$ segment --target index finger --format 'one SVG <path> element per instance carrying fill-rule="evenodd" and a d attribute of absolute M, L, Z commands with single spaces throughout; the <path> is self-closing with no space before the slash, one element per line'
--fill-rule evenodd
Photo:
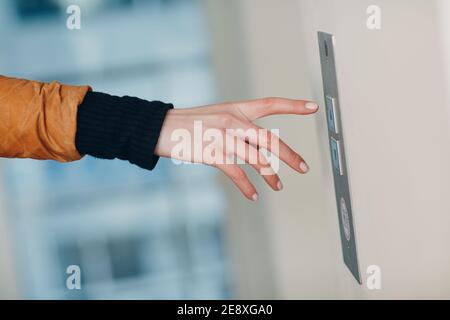
<path fill-rule="evenodd" d="M 304 100 L 298 100 L 274 97 L 260 99 L 247 101 L 236 104 L 238 109 L 242 113 L 251 121 L 271 115 L 286 114 L 306 115 L 316 113 L 319 107 L 315 102 Z"/>

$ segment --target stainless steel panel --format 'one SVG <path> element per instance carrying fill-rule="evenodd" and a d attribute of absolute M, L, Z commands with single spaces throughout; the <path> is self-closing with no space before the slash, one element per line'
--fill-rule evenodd
<path fill-rule="evenodd" d="M 348 169 L 345 156 L 343 131 L 344 127 L 341 120 L 340 113 L 340 105 L 335 63 L 334 46 L 334 36 L 330 34 L 322 32 L 318 32 L 318 36 L 324 93 L 325 98 L 328 129 L 328 135 L 330 143 L 331 163 L 333 171 L 339 225 L 344 262 L 357 281 L 361 284 L 361 279 L 359 271 L 353 219 L 351 202 L 348 179 Z"/>

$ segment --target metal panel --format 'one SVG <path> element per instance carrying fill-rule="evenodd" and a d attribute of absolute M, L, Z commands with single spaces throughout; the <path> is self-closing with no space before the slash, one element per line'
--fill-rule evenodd
<path fill-rule="evenodd" d="M 347 266 L 357 281 L 361 284 L 361 280 L 359 271 L 351 203 L 347 173 L 348 171 L 345 155 L 344 145 L 343 128 L 340 115 L 340 105 L 335 64 L 334 47 L 334 36 L 330 34 L 318 31 L 318 35 L 324 94 L 328 127 L 328 132 L 335 189 L 341 240 L 344 261 Z"/>

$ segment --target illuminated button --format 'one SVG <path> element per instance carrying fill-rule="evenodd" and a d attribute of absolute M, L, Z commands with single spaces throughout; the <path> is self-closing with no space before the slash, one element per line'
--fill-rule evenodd
<path fill-rule="evenodd" d="M 336 134 L 340 133 L 339 132 L 338 123 L 337 117 L 336 102 L 335 98 L 328 96 L 326 96 L 326 107 L 328 126 L 330 131 Z"/>
<path fill-rule="evenodd" d="M 343 228 L 345 237 L 347 241 L 350 241 L 351 237 L 350 219 L 346 203 L 343 197 L 341 197 L 340 202 L 340 207 L 341 221 Z"/>

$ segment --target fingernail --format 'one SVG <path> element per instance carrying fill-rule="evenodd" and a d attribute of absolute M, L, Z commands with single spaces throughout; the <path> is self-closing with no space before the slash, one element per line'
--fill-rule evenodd
<path fill-rule="evenodd" d="M 256 192 L 254 195 L 253 193 L 252 199 L 253 201 L 257 201 L 258 199 L 258 195 Z"/>
<path fill-rule="evenodd" d="M 316 103 L 308 102 L 307 104 L 306 102 L 305 108 L 311 110 L 315 110 L 319 107 L 318 106 Z"/>
<path fill-rule="evenodd" d="M 299 166 L 301 171 L 305 172 L 306 173 L 309 169 L 308 165 L 304 162 L 301 162 Z"/>
<path fill-rule="evenodd" d="M 283 189 L 283 185 L 281 181 L 278 181 L 277 184 L 277 188 L 278 190 L 282 190 Z"/>

